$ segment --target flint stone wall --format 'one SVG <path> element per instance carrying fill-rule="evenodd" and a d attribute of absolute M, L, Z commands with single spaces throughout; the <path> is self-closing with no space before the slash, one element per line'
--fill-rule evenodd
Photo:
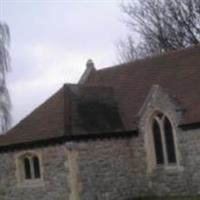
<path fill-rule="evenodd" d="M 35 149 L 29 151 L 37 152 L 41 154 L 42 161 L 42 165 L 43 181 L 33 185 L 29 184 L 22 184 L 17 181 L 16 157 L 19 153 L 23 153 L 19 151 L 4 153 L 0 153 L 0 200 L 67 200 L 68 198 L 69 190 L 67 182 L 67 170 L 65 164 L 67 160 L 67 154 L 64 146 L 54 146 L 50 147 Z M 23 152 L 30 152 L 27 150 Z"/>
<path fill-rule="evenodd" d="M 177 168 L 156 168 L 150 174 L 147 169 L 147 158 L 146 151 L 144 147 L 144 136 L 141 132 L 138 137 L 112 139 L 96 140 L 76 143 L 74 150 L 69 150 L 67 145 L 35 149 L 32 150 L 40 152 L 42 156 L 42 160 L 43 182 L 37 186 L 22 186 L 17 182 L 15 157 L 19 152 L 14 152 L 4 153 L 0 155 L 0 200 L 7 200 L 70 200 L 127 200 L 133 197 L 144 196 L 160 196 L 181 195 L 185 196 L 192 195 L 198 195 L 200 191 L 200 137 L 200 132 L 198 129 L 185 131 L 177 129 L 179 157 L 181 167 Z M 76 170 L 71 175 L 72 183 L 69 182 L 69 175 L 70 173 L 68 155 L 72 157 L 75 151 L 75 161 L 72 162 L 71 167 Z M 79 166 L 74 168 L 74 163 Z M 75 187 L 73 192 L 73 186 Z"/>
<path fill-rule="evenodd" d="M 150 173 L 148 174 L 146 156 L 144 145 L 144 141 L 142 137 L 134 138 L 91 141 L 79 145 L 79 163 L 81 187 L 81 200 L 127 200 L 134 197 L 149 196 L 181 196 L 200 195 L 200 189 L 200 130 L 186 131 L 179 130 L 177 133 L 178 139 L 180 166 L 169 168 L 161 167 L 156 168 Z"/>

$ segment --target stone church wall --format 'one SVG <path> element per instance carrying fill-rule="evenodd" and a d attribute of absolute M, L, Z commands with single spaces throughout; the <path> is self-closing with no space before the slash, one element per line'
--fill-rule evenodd
<path fill-rule="evenodd" d="M 41 156 L 41 160 L 43 177 L 43 181 L 37 184 L 29 185 L 20 184 L 17 178 L 18 174 L 16 164 L 16 157 L 24 151 L 19 151 L 4 153 L 0 154 L 0 199 L 3 200 L 92 200 L 128 200 L 133 197 L 144 196 L 157 196 L 182 195 L 186 196 L 191 195 L 198 195 L 200 190 L 200 129 L 184 131 L 179 128 L 176 129 L 179 157 L 179 167 L 157 167 L 150 174 L 148 171 L 147 156 L 144 141 L 144 135 L 140 132 L 138 137 L 95 140 L 89 140 L 85 142 L 75 142 L 67 143 L 62 146 L 55 146 L 28 150 L 23 152 L 35 152 Z"/>
<path fill-rule="evenodd" d="M 200 195 L 200 167 L 199 169 L 200 163 L 200 130 L 196 130 L 184 131 L 180 129 L 177 129 L 177 139 L 179 166 L 163 167 L 158 167 L 153 170 L 152 173 L 146 173 L 148 178 L 148 185 L 150 193 L 149 195 L 156 196 L 183 196 Z"/>
<path fill-rule="evenodd" d="M 86 143 L 79 144 L 79 163 L 81 187 L 81 200 L 127 200 L 133 197 L 148 196 L 187 196 L 200 194 L 200 144 L 200 130 L 192 131 L 182 131 L 180 128 L 177 134 L 178 140 L 179 162 L 180 160 L 179 166 L 165 167 L 157 167 L 150 173 L 148 172 L 147 165 L 147 160 L 144 144 L 143 136 L 141 135 L 137 138 L 105 140 L 93 141 L 89 141 Z"/>
<path fill-rule="evenodd" d="M 145 175 L 146 167 L 144 156 L 144 151 L 143 144 L 140 138 L 129 138 L 125 139 L 114 139 L 108 140 L 88 141 L 87 143 L 83 143 L 79 144 L 79 157 L 80 179 L 82 187 L 81 194 L 81 200 L 125 200 L 130 198 L 136 195 L 141 195 L 147 193 L 147 183 Z"/>
<path fill-rule="evenodd" d="M 148 196 L 177 196 L 181 195 L 185 196 L 196 195 L 200 195 L 200 129 L 193 129 L 186 131 L 180 128 L 179 125 L 182 119 L 184 113 L 181 113 L 181 108 L 173 98 L 161 88 L 156 85 L 151 90 L 143 106 L 138 114 L 139 119 L 139 137 L 104 140 L 91 141 L 79 144 L 79 158 L 80 178 L 82 186 L 82 200 L 126 200 L 133 197 Z M 152 128 L 151 119 L 154 113 L 159 111 L 162 112 L 170 119 L 173 128 L 177 162 L 173 164 L 156 165 L 154 155 L 152 157 L 152 145 L 148 142 L 152 139 L 148 137 L 150 136 Z"/>
<path fill-rule="evenodd" d="M 186 186 L 189 194 L 200 194 L 200 146 L 200 129 L 184 131 L 179 132 L 179 142 L 180 146 L 181 160 L 184 171 L 184 175 L 186 182 Z"/>
<path fill-rule="evenodd" d="M 17 179 L 19 175 L 17 171 L 18 171 L 16 163 L 16 159 L 17 155 L 22 153 L 23 151 L 19 151 L 4 153 L 0 153 L 0 200 L 67 200 L 68 198 L 69 190 L 67 182 L 67 170 L 65 165 L 67 160 L 67 155 L 65 146 L 52 146 L 54 147 L 49 147 L 36 149 L 32 149 L 24 151 L 24 152 L 34 152 L 41 156 L 41 161 L 43 180 L 37 183 L 33 183 L 25 184 L 19 183 Z"/>

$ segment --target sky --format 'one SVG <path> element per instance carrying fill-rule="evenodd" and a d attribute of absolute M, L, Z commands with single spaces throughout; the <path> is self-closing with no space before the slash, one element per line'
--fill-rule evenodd
<path fill-rule="evenodd" d="M 97 69 L 111 66 L 117 63 L 116 43 L 122 38 L 126 36 L 126 26 L 122 22 L 124 18 L 119 5 L 122 1 L 118 0 L 0 0 L 0 20 L 6 22 L 9 26 L 11 34 L 11 42 L 10 53 L 12 61 L 11 65 L 12 69 L 7 76 L 8 87 L 12 102 L 12 127 L 59 89 L 65 83 L 77 83 L 81 75 L 84 72 L 87 59 L 92 59 Z"/>

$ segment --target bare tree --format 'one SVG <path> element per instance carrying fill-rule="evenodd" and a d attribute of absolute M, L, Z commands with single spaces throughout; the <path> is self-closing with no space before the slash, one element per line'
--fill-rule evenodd
<path fill-rule="evenodd" d="M 133 38 L 129 35 L 130 36 L 127 36 L 126 40 L 120 40 L 117 45 L 117 50 L 118 54 L 117 61 L 120 62 L 124 62 L 134 60 L 138 57 L 138 53 L 136 48 L 134 42 Z"/>
<path fill-rule="evenodd" d="M 122 4 L 122 11 L 127 15 L 125 21 L 129 30 L 134 35 L 139 34 L 140 38 L 139 42 L 133 43 L 133 47 L 131 47 L 130 52 L 134 48 L 137 53 L 135 56 L 138 57 L 138 52 L 140 57 L 144 57 L 147 55 L 153 55 L 158 54 L 162 52 L 167 52 L 181 48 L 187 47 L 191 45 L 195 45 L 200 43 L 200 0 L 137 0 L 133 0 L 126 3 Z M 126 53 L 128 48 L 129 44 L 124 47 Z M 131 61 L 129 59 L 125 61 Z M 137 52 L 138 46 L 139 50 Z M 123 45 L 120 46 L 123 48 Z M 120 50 L 119 52 L 121 57 Z"/>
<path fill-rule="evenodd" d="M 1 22 L 0 23 L 0 133 L 5 133 L 7 130 L 10 124 L 10 118 L 11 120 L 10 114 L 11 104 L 9 94 L 6 85 L 6 74 L 8 71 L 10 67 L 10 58 L 8 50 L 10 41 L 10 36 L 9 29 L 7 25 Z"/>
<path fill-rule="evenodd" d="M 131 35 L 127 35 L 127 36 L 124 40 L 120 40 L 117 44 L 117 61 L 120 63 L 122 63 L 136 60 L 137 59 L 146 57 L 150 54 L 145 47 L 145 43 L 144 45 L 142 41 L 141 40 L 139 44 L 138 42 L 137 44 L 137 40 L 139 39 L 134 39 Z"/>

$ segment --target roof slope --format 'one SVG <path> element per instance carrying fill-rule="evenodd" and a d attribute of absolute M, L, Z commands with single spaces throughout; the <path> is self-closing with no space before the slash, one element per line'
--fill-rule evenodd
<path fill-rule="evenodd" d="M 152 85 L 157 84 L 162 87 L 177 100 L 186 111 L 184 118 L 182 123 L 186 124 L 191 123 L 200 122 L 200 46 L 196 46 L 155 57 L 145 59 L 109 68 L 98 70 L 93 72 L 85 84 L 87 85 L 100 86 L 105 86 L 114 88 L 116 96 L 116 99 L 119 104 L 120 109 L 123 113 L 123 120 L 129 129 L 133 129 L 136 128 L 137 124 L 136 116 L 144 101 Z"/>
<path fill-rule="evenodd" d="M 19 123 L 6 134 L 0 136 L 0 146 L 5 145 L 7 145 L 11 143 L 19 143 L 26 142 L 31 140 L 35 140 L 44 139 L 49 137 L 60 136 L 64 133 L 64 123 L 63 119 L 64 113 L 64 96 L 63 89 L 60 89 L 58 92 L 51 97 L 45 102 L 37 108 L 30 114 Z"/>
<path fill-rule="evenodd" d="M 180 103 L 181 107 L 185 108 L 186 112 L 182 123 L 186 124 L 200 122 L 200 102 L 199 98 L 200 90 L 200 45 L 190 48 L 155 57 L 137 61 L 101 70 L 93 70 L 84 85 L 65 85 L 55 94 L 35 110 L 5 135 L 0 136 L 0 148 L 9 145 L 18 144 L 57 138 L 65 136 L 80 136 L 111 132 L 117 132 L 127 130 L 132 130 L 137 128 L 137 115 L 149 91 L 154 84 L 160 85 Z"/>
<path fill-rule="evenodd" d="M 102 132 L 111 132 L 119 131 L 123 129 L 123 125 L 119 115 L 117 105 L 115 101 L 112 88 L 102 87 L 89 87 L 74 85 L 64 85 L 61 89 L 45 102 L 37 108 L 28 116 L 24 119 L 7 133 L 7 134 L 0 136 L 0 147 L 12 144 L 17 144 L 48 139 L 56 138 L 64 136 L 93 134 Z"/>

